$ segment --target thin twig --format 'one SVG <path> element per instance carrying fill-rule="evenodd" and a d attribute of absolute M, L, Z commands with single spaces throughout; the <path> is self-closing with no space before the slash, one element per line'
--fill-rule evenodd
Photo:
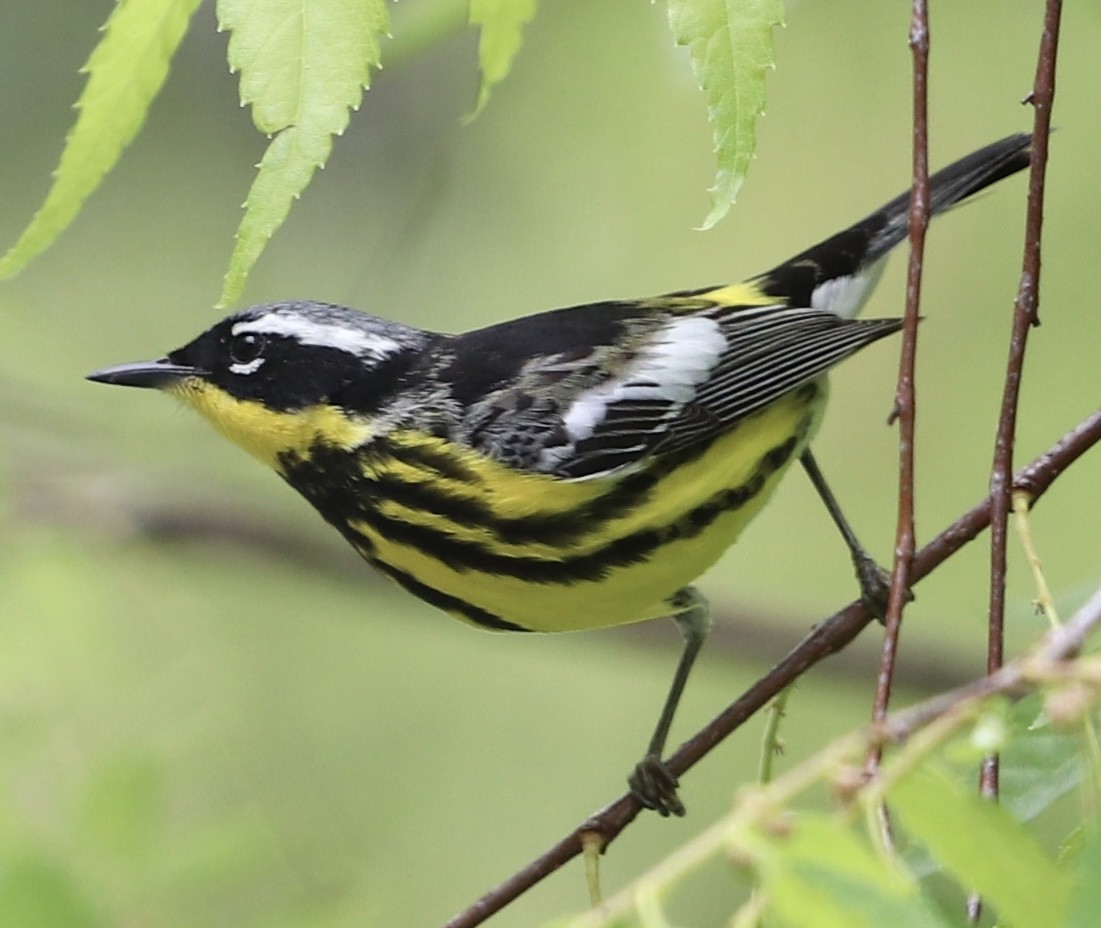
<path fill-rule="evenodd" d="M 1052 627 L 1057 627 L 1060 622 L 1053 595 L 1047 581 L 1033 536 L 1030 521 L 1031 500 L 1027 493 L 1015 489 L 1011 496 L 1014 515 L 1014 526 L 1036 589 L 1035 606 Z"/>
<path fill-rule="evenodd" d="M 768 706 L 765 723 L 765 727 L 762 737 L 757 779 L 759 784 L 767 784 L 773 779 L 774 760 L 783 750 L 783 743 L 779 736 L 780 726 L 786 714 L 787 704 L 794 687 L 787 687 Z"/>
<path fill-rule="evenodd" d="M 849 644 L 872 619 L 861 602 L 852 603 L 819 625 L 785 658 L 689 740 L 682 744 L 667 762 L 669 769 L 679 777 L 776 695 L 815 664 Z M 582 852 L 582 835 L 595 831 L 604 837 L 605 847 L 642 811 L 637 799 L 628 793 L 596 812 L 549 849 L 446 923 L 445 928 L 474 928 Z M 1101 440 L 1101 410 L 1092 414 L 1019 474 L 1013 483 L 1038 500 L 1063 470 Z M 990 525 L 991 507 L 989 496 L 941 532 L 915 555 L 910 574 L 911 584 L 921 580 Z"/>
<path fill-rule="evenodd" d="M 906 600 L 910 567 L 916 547 L 914 521 L 914 450 L 916 409 L 915 368 L 925 236 L 930 216 L 929 202 L 927 93 L 929 46 L 928 8 L 925 0 L 912 0 L 909 40 L 912 56 L 912 185 L 909 209 L 909 253 L 903 335 L 893 417 L 899 423 L 899 484 L 895 550 L 889 598 L 872 717 L 877 723 L 887 717 L 903 611 Z M 866 775 L 873 776 L 881 761 L 881 747 L 877 744 L 869 749 L 865 765 Z M 883 838 L 890 840 L 885 816 L 882 821 Z"/>
<path fill-rule="evenodd" d="M 1009 515 L 1012 507 L 1011 480 L 1020 388 L 1029 331 L 1040 323 L 1038 316 L 1044 188 L 1055 86 L 1055 73 L 1062 2 L 1058 0 L 1047 0 L 1033 89 L 1026 99 L 1035 108 L 1022 271 L 1014 307 L 1009 353 L 989 484 L 992 512 L 987 658 L 987 674 L 995 673 L 1004 664 L 1004 619 Z M 994 754 L 982 759 L 979 780 L 980 794 L 987 798 L 997 799 L 999 788 L 999 757 Z M 968 920 L 977 923 L 981 910 L 981 902 L 973 896 L 968 901 Z"/>
<path fill-rule="evenodd" d="M 1025 352 L 1030 329 L 1039 323 L 1038 315 L 1044 187 L 1050 130 L 1051 108 L 1054 94 L 1057 45 L 1061 0 L 1048 0 L 1034 88 L 1027 99 L 1034 105 L 1035 111 L 1023 261 L 1019 286 L 1015 302 L 1008 360 L 990 480 L 992 511 L 992 535 L 988 665 L 988 673 L 996 671 L 1003 663 L 1003 631 L 1008 517 L 1012 508 L 1011 479 L 1018 407 Z"/>

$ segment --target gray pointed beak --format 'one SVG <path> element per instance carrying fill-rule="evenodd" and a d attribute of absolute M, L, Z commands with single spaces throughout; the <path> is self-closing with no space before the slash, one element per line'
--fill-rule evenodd
<path fill-rule="evenodd" d="M 162 388 L 192 376 L 202 376 L 204 372 L 190 366 L 175 364 L 165 358 L 156 361 L 122 364 L 96 371 L 86 376 L 87 380 L 103 383 L 146 388 Z"/>

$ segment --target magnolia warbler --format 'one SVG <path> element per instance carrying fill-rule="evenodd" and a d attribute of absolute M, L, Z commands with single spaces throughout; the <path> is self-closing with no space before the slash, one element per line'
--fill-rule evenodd
<path fill-rule="evenodd" d="M 661 760 L 672 717 L 690 669 L 711 624 L 707 604 L 690 584 L 734 542 L 796 459 L 804 465 L 847 539 L 866 603 L 881 610 L 886 580 L 847 527 L 808 449 L 825 409 L 828 369 L 863 347 L 900 329 L 898 319 L 855 320 L 890 252 L 908 232 L 908 190 L 865 219 L 744 283 L 681 291 L 647 299 L 606 301 L 553 310 L 457 335 L 430 332 L 335 305 L 306 301 L 264 304 L 238 311 L 161 360 L 109 367 L 88 376 L 97 382 L 164 389 L 206 417 L 220 432 L 272 468 L 319 511 L 371 564 L 422 600 L 484 629 L 543 632 L 593 628 L 671 616 L 685 637 L 684 649 L 652 740 L 628 781 L 641 802 L 665 815 L 683 813 L 675 778 Z M 931 210 L 944 210 L 1030 163 L 1030 138 L 1017 134 L 976 151 L 930 178 Z"/>

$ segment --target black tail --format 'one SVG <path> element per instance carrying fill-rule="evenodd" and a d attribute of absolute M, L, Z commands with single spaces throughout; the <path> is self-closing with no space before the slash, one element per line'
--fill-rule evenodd
<path fill-rule="evenodd" d="M 792 305 L 834 308 L 833 303 L 843 301 L 845 305 L 834 310 L 849 316 L 858 307 L 878 276 L 877 262 L 907 236 L 910 194 L 908 190 L 849 228 L 811 247 L 754 280 L 764 292 Z M 931 213 L 935 215 L 948 209 L 996 182 L 1021 171 L 1030 164 L 1031 136 L 1022 133 L 1002 139 L 974 152 L 931 175 L 929 181 Z M 847 285 L 849 281 L 857 288 L 853 293 Z"/>

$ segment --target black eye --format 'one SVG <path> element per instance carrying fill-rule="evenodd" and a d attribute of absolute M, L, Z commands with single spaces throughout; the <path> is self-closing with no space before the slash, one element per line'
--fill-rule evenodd
<path fill-rule="evenodd" d="M 230 357 L 235 364 L 248 364 L 258 359 L 263 352 L 265 345 L 265 340 L 263 336 L 255 333 L 249 333 L 232 337 L 228 348 Z"/>

